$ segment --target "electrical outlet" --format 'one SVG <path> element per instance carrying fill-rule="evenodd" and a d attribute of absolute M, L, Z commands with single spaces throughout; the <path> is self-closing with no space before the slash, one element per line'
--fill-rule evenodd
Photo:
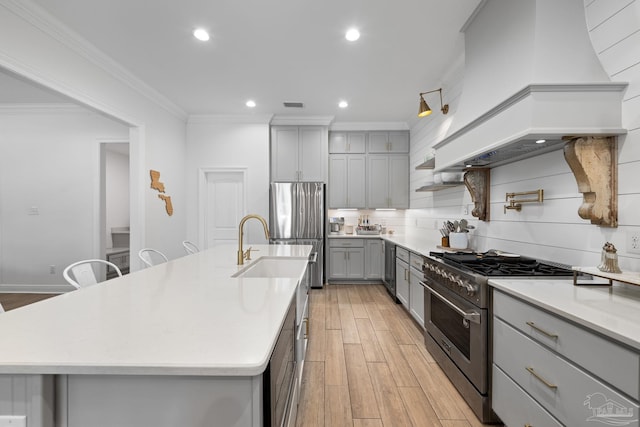
<path fill-rule="evenodd" d="M 5 415 L 0 417 L 0 427 L 26 427 L 27 423 L 26 422 L 26 416 L 23 415 L 19 416 L 9 416 Z"/>
<path fill-rule="evenodd" d="M 630 232 L 627 236 L 627 250 L 629 253 L 633 253 L 640 254 L 640 232 Z"/>
<path fill-rule="evenodd" d="M 468 215 L 469 213 L 469 207 L 466 203 L 463 208 L 463 215 Z"/>
<path fill-rule="evenodd" d="M 49 273 L 51 274 L 55 274 L 56 272 L 56 266 L 54 265 L 50 265 L 49 268 Z"/>

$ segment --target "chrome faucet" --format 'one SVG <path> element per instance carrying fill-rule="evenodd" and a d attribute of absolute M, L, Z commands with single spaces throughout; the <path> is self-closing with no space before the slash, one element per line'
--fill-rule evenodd
<path fill-rule="evenodd" d="M 249 219 L 253 218 L 258 220 L 262 223 L 264 230 L 266 239 L 269 240 L 269 232 L 267 224 L 264 218 L 258 215 L 254 214 L 249 214 L 242 218 L 239 224 L 238 248 L 237 255 L 237 265 L 243 265 L 245 259 L 250 260 L 250 255 L 251 247 L 247 249 L 246 254 L 243 250 L 243 236 L 244 234 L 243 229 L 245 222 Z"/>

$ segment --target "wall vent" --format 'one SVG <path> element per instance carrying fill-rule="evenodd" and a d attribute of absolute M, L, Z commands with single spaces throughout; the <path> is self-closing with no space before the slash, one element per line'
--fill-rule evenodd
<path fill-rule="evenodd" d="M 301 102 L 284 102 L 283 105 L 287 108 L 303 108 L 304 106 L 305 105 Z"/>

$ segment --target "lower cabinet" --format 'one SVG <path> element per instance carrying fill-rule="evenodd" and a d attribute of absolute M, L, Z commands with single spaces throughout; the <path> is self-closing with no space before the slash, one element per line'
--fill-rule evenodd
<path fill-rule="evenodd" d="M 365 239 L 365 274 L 364 278 L 368 280 L 382 280 L 383 276 L 384 256 L 382 241 L 381 239 Z"/>
<path fill-rule="evenodd" d="M 410 288 L 409 287 L 409 264 L 401 259 L 396 257 L 396 296 L 397 298 L 405 308 L 409 309 Z"/>
<path fill-rule="evenodd" d="M 424 289 L 420 282 L 423 280 L 422 263 L 423 263 L 422 256 L 418 254 L 401 247 L 396 247 L 396 297 L 423 329 L 424 327 Z"/>
<path fill-rule="evenodd" d="M 417 272 L 414 268 L 410 268 L 409 281 L 409 312 L 424 330 L 425 327 L 424 318 L 424 288 L 420 282 L 423 280 L 422 272 Z"/>
<path fill-rule="evenodd" d="M 493 360 L 492 373 L 493 387 L 492 408 L 506 425 L 565 425 L 570 426 L 589 425 L 591 421 L 612 425 L 637 425 L 640 393 L 640 354 L 612 340 L 521 300 L 494 290 L 493 341 Z"/>
<path fill-rule="evenodd" d="M 381 238 L 352 238 L 333 238 L 329 239 L 328 276 L 330 280 L 365 281 L 381 281 L 383 273 L 384 255 Z"/>
<path fill-rule="evenodd" d="M 329 246 L 329 279 L 338 279 L 361 280 L 364 278 L 364 266 L 365 256 L 364 241 L 360 239 L 330 239 Z"/>

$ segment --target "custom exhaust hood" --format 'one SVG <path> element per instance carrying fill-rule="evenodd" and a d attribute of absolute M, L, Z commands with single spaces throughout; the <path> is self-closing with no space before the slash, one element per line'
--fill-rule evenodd
<path fill-rule="evenodd" d="M 449 130 L 445 137 L 436 146 L 436 171 L 459 170 L 469 166 L 493 167 L 547 152 L 562 149 L 566 141 L 580 136 L 591 137 L 613 136 L 627 133 L 622 127 L 622 97 L 627 84 L 611 82 L 601 65 L 593 49 L 587 30 L 583 0 L 533 0 L 529 1 L 487 0 L 480 5 L 463 30 L 465 35 L 465 62 L 464 87 Z"/>

